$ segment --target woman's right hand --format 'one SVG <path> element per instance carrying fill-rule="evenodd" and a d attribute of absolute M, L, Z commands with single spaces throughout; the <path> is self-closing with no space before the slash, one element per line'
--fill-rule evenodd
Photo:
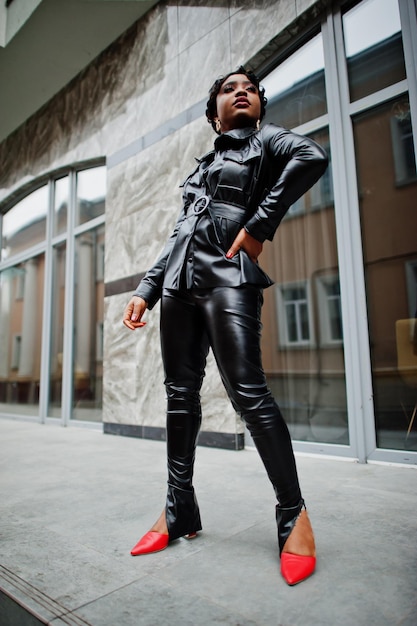
<path fill-rule="evenodd" d="M 230 259 L 238 253 L 240 249 L 243 249 L 252 260 L 253 262 L 257 263 L 258 257 L 261 253 L 263 248 L 263 244 L 252 236 L 243 228 L 239 232 L 232 244 L 226 255 L 226 258 Z"/>
<path fill-rule="evenodd" d="M 141 320 L 147 308 L 147 302 L 141 298 L 137 296 L 133 296 L 127 305 L 124 312 L 123 320 L 123 324 L 128 328 L 132 330 L 142 327 L 147 323 Z"/>

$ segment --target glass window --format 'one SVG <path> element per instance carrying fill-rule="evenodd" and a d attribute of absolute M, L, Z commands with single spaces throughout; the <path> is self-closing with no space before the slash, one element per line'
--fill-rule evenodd
<path fill-rule="evenodd" d="M 310 340 L 310 321 L 308 301 L 307 284 L 287 286 L 279 286 L 277 291 L 278 301 L 278 320 L 282 320 L 280 331 L 280 345 L 294 346 L 308 344 Z"/>
<path fill-rule="evenodd" d="M 377 440 L 379 447 L 397 449 L 417 449 L 417 432 L 408 430 L 417 399 L 417 351 L 415 341 L 415 323 L 417 304 L 417 277 L 413 270 L 417 265 L 417 214 L 416 209 L 417 185 L 414 155 L 411 142 L 403 142 L 401 149 L 403 163 L 407 163 L 406 176 L 400 178 L 408 184 L 398 185 L 399 173 L 397 159 L 398 146 L 393 143 L 392 127 L 401 122 L 409 108 L 408 98 L 404 96 L 358 115 L 354 120 L 354 134 L 358 175 L 360 210 L 366 283 Z"/>
<path fill-rule="evenodd" d="M 73 418 L 81 420 L 96 421 L 101 421 L 102 397 L 102 346 L 103 336 L 102 331 L 104 295 L 104 284 L 101 260 L 104 243 L 104 226 L 88 231 L 77 237 L 76 242 L 76 255 L 74 313 L 75 318 L 74 329 L 74 361 Z"/>
<path fill-rule="evenodd" d="M 43 307 L 44 256 L 43 254 L 1 272 L 0 277 L 0 412 L 24 415 L 38 415 L 39 405 L 40 372 Z M 23 297 L 16 297 L 23 284 Z"/>
<path fill-rule="evenodd" d="M 294 203 L 289 209 L 284 219 L 288 219 L 294 216 L 299 215 L 308 211 L 319 210 L 333 205 L 334 201 L 332 175 L 332 166 L 330 156 L 330 148 L 329 144 L 322 144 L 322 146 L 326 151 L 329 156 L 329 165 L 322 177 L 315 183 L 311 189 Z"/>
<path fill-rule="evenodd" d="M 321 34 L 316 36 L 289 58 L 283 62 L 262 81 L 268 100 L 265 122 L 273 122 L 287 128 L 293 128 L 327 113 L 324 73 L 324 60 Z"/>
<path fill-rule="evenodd" d="M 318 310 L 318 314 L 320 322 L 320 337 L 322 345 L 330 344 L 337 342 L 339 343 L 343 340 L 341 305 L 340 286 L 338 277 L 326 275 L 318 277 L 317 282 Z"/>
<path fill-rule="evenodd" d="M 104 277 L 104 220 L 106 168 L 101 166 L 77 172 L 73 170 L 31 193 L 7 212 L 0 223 L 2 242 L 0 266 L 0 413 L 37 416 L 39 412 L 39 396 L 47 398 L 47 405 L 41 419 L 48 417 L 62 418 L 65 424 L 73 407 L 73 416 L 77 419 L 101 421 L 102 387 Z M 68 223 L 72 224 L 71 207 L 75 209 L 77 226 L 85 223 L 72 246 L 68 235 Z M 73 346 L 64 345 L 64 330 L 71 316 L 74 304 Z M 66 284 L 66 270 L 74 264 L 77 269 L 71 278 L 74 282 L 74 303 L 68 302 L 68 296 L 72 291 L 72 284 Z M 44 317 L 44 290 L 49 314 L 50 307 L 51 318 L 46 338 L 42 337 Z M 47 375 L 40 380 L 41 349 L 46 349 Z M 64 407 L 62 391 L 72 384 L 73 390 Z M 45 258 L 51 265 L 51 273 L 45 274 Z M 47 232 L 58 239 L 48 240 Z M 37 244 L 35 257 L 32 249 Z"/>
<path fill-rule="evenodd" d="M 82 224 L 103 214 L 105 210 L 106 180 L 106 166 L 84 170 L 77 173 L 77 224 Z"/>
<path fill-rule="evenodd" d="M 54 236 L 63 233 L 67 228 L 67 220 L 69 197 L 69 177 L 66 176 L 55 181 L 54 194 Z"/>
<path fill-rule="evenodd" d="M 48 416 L 53 417 L 61 417 L 63 352 L 63 345 L 65 314 L 65 281 L 66 259 L 66 242 L 53 248 L 53 271 L 52 294 L 52 312 L 50 334 L 50 356 L 49 379 L 49 395 Z"/>
<path fill-rule="evenodd" d="M 415 181 L 416 175 L 415 158 L 410 108 L 407 100 L 405 109 L 398 107 L 394 114 L 392 115 L 390 120 L 394 162 L 395 176 L 396 185 L 402 185 Z"/>
<path fill-rule="evenodd" d="M 282 410 L 293 438 L 304 441 L 315 441 L 342 444 L 349 444 L 341 306 L 338 276 L 338 258 L 333 200 L 332 169 L 330 168 L 317 186 L 309 191 L 298 203 L 298 212 L 283 220 L 271 245 L 265 245 L 260 264 L 276 282 L 276 288 L 264 291 L 262 350 L 264 365 L 269 385 Z M 329 143 L 327 129 L 314 134 L 312 138 L 328 150 Z"/>
<path fill-rule="evenodd" d="M 397 0 L 386 0 L 382 3 L 378 0 L 365 0 L 346 13 L 343 18 L 343 24 L 351 100 L 355 101 L 406 78 L 402 42 L 399 9 Z"/>
<path fill-rule="evenodd" d="M 45 240 L 46 236 L 46 220 L 48 205 L 48 187 L 44 186 L 29 195 L 17 204 L 3 216 L 2 225 L 2 244 L 1 259 L 4 260 L 37 244 Z"/>
<path fill-rule="evenodd" d="M 13 370 L 18 370 L 20 361 L 21 351 L 21 346 L 22 336 L 19 334 L 15 334 L 12 339 L 13 343 L 12 349 L 11 368 Z"/>

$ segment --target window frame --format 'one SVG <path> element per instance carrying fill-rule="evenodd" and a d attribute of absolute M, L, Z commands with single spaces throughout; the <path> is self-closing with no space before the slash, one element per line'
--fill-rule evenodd
<path fill-rule="evenodd" d="M 76 178 L 79 172 L 107 165 L 105 159 L 100 157 L 51 171 L 26 185 L 7 202 L 3 203 L 3 212 L 0 216 L 0 241 L 3 216 L 19 202 L 38 189 L 46 185 L 48 189 L 48 208 L 46 218 L 46 236 L 44 240 L 12 256 L 0 261 L 0 273 L 23 263 L 41 254 L 45 255 L 43 306 L 39 402 L 39 413 L 29 418 L 44 423 L 61 421 L 63 426 L 71 425 L 72 416 L 73 356 L 74 352 L 73 337 L 74 315 L 74 272 L 75 240 L 76 236 L 105 224 L 105 213 L 78 226 L 75 225 L 76 185 Z M 49 412 L 50 363 L 52 311 L 53 259 L 54 247 L 62 243 L 66 244 L 64 324 L 62 378 L 61 417 L 52 417 Z M 67 226 L 64 232 L 54 235 L 53 228 L 55 216 L 54 196 L 55 182 L 67 175 L 69 179 L 69 202 L 67 214 Z M 88 423 L 95 427 L 100 427 L 98 423 Z M 17 413 L 1 415 L 11 415 L 15 417 Z M 27 415 L 21 415 L 28 420 Z"/>

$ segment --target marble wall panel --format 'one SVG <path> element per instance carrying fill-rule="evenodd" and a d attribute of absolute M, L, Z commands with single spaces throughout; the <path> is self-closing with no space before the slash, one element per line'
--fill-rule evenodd
<path fill-rule="evenodd" d="M 183 181 L 196 165 L 196 159 L 202 156 L 207 152 L 213 149 L 214 145 L 214 141 L 217 136 L 208 122 L 205 116 L 189 124 L 178 132 L 180 163 L 180 180 Z"/>
<path fill-rule="evenodd" d="M 165 392 L 162 385 L 163 375 L 160 351 L 154 347 L 158 345 L 159 322 L 157 309 L 145 328 L 135 331 L 131 331 L 122 325 L 122 318 L 127 299 L 123 294 L 105 299 L 104 324 L 104 356 L 103 395 L 103 422 L 137 425 L 153 425 L 163 427 L 165 420 Z"/>
<path fill-rule="evenodd" d="M 181 190 L 179 185 L 195 166 L 195 158 L 212 148 L 215 134 L 205 119 L 199 119 L 135 156 L 108 170 L 106 209 L 106 283 L 147 269 L 159 253 L 165 241 L 169 236 L 174 226 L 181 207 Z"/>
<path fill-rule="evenodd" d="M 134 274 L 145 271 L 156 258 L 173 229 L 181 207 L 181 190 L 179 185 L 186 176 L 195 166 L 195 158 L 213 147 L 213 142 L 216 136 L 214 132 L 205 120 L 198 120 L 153 147 L 109 170 L 107 180 L 108 191 L 106 201 L 106 236 L 105 281 L 110 282 Z M 153 164 L 148 163 L 151 157 Z"/>
<path fill-rule="evenodd" d="M 140 267 L 137 262 L 137 226 L 138 220 L 137 216 L 133 214 L 124 217 L 119 220 L 112 223 L 105 231 L 105 282 L 109 282 L 135 274 L 141 271 Z"/>
<path fill-rule="evenodd" d="M 274 0 L 239 1 L 240 10 L 232 15 L 230 21 L 231 43 L 230 55 L 232 68 L 236 67 L 253 57 L 256 52 L 263 47 L 283 28 L 296 18 L 296 0 L 281 2 Z"/>
<path fill-rule="evenodd" d="M 203 99 L 207 99 L 210 86 L 218 76 L 225 73 L 231 65 L 229 21 L 225 21 L 194 44 L 184 50 L 179 56 L 179 70 L 181 78 L 180 89 L 182 106 L 186 108 Z"/>
<path fill-rule="evenodd" d="M 178 138 L 175 134 L 166 137 L 154 145 L 108 170 L 108 186 L 106 204 L 106 215 L 108 211 L 108 223 L 119 220 L 122 216 L 140 211 L 155 202 L 168 203 L 171 197 L 179 193 L 178 187 L 179 183 L 178 150 Z"/>
<path fill-rule="evenodd" d="M 139 109 L 137 98 L 131 98 L 125 102 L 124 106 L 116 113 L 102 122 L 103 146 L 103 154 L 110 155 L 121 149 L 132 141 L 132 137 L 134 137 L 140 133 Z"/>
<path fill-rule="evenodd" d="M 123 217 L 134 214 L 137 209 L 140 199 L 137 195 L 136 190 L 136 159 L 132 158 L 125 161 L 107 171 L 106 219 L 106 223 L 108 227 L 114 222 L 120 221 Z"/>
<path fill-rule="evenodd" d="M 165 65 L 178 55 L 178 26 L 177 5 L 168 5 L 164 2 L 160 2 L 139 22 L 137 51 L 136 54 L 136 64 L 138 75 L 140 75 L 143 88 L 147 89 L 152 85 L 161 82 L 161 78 L 164 74 L 164 69 Z"/>
<path fill-rule="evenodd" d="M 138 99 L 138 114 L 137 127 L 131 130 L 134 137 L 140 137 L 157 128 L 180 113 L 183 109 L 180 94 L 180 85 L 178 63 L 178 57 L 176 57 L 164 65 L 163 70 L 159 75 L 157 80 L 143 90 Z"/>
<path fill-rule="evenodd" d="M 178 147 L 179 139 L 177 135 L 170 135 L 157 144 L 108 171 L 108 195 L 106 201 L 106 251 L 105 278 L 106 282 L 146 270 L 158 255 L 165 241 L 169 236 L 174 226 L 181 207 L 181 192 L 178 185 L 181 179 L 179 172 Z M 113 256 L 116 248 L 120 259 Z"/>
<path fill-rule="evenodd" d="M 179 52 L 182 52 L 200 40 L 227 20 L 229 19 L 229 0 L 185 0 L 178 3 Z"/>

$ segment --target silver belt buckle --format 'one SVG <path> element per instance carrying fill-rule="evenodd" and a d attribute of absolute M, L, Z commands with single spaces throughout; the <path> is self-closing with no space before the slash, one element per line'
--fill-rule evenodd
<path fill-rule="evenodd" d="M 207 195 L 203 195 L 198 198 L 193 202 L 192 206 L 192 210 L 194 214 L 195 215 L 199 215 L 203 213 L 206 209 L 209 204 L 210 200 L 208 196 Z"/>

